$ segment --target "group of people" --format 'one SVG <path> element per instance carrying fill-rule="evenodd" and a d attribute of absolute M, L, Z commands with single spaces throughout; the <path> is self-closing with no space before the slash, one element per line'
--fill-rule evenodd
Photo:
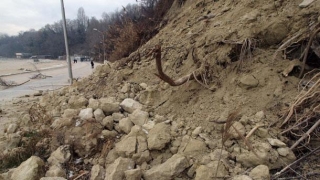
<path fill-rule="evenodd" d="M 94 63 L 92 59 L 91 61 L 91 66 L 93 70 L 94 68 Z M 74 59 L 74 63 L 77 63 L 77 59 Z"/>

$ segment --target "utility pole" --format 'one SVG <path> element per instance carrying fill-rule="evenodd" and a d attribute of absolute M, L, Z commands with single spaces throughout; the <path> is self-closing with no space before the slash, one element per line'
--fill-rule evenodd
<path fill-rule="evenodd" d="M 106 59 L 105 46 L 105 40 L 103 32 L 99 31 L 98 29 L 94 28 L 93 30 L 98 32 L 102 34 L 103 40 L 103 52 L 104 54 L 103 56 L 104 60 L 103 58 L 104 62 Z"/>
<path fill-rule="evenodd" d="M 64 38 L 65 42 L 66 51 L 66 55 L 68 64 L 69 80 L 70 84 L 73 84 L 73 78 L 71 64 L 70 56 L 69 55 L 68 40 L 67 36 L 66 23 L 65 13 L 63 0 L 61 0 L 61 8 L 63 23 Z"/>

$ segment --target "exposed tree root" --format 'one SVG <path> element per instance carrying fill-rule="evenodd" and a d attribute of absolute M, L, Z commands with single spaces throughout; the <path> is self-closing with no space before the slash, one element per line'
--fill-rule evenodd
<path fill-rule="evenodd" d="M 156 60 L 156 65 L 158 73 L 159 74 L 154 74 L 157 76 L 162 80 L 172 86 L 179 86 L 185 83 L 190 80 L 195 80 L 200 84 L 205 87 L 209 89 L 205 81 L 206 81 L 203 75 L 205 71 L 204 63 L 200 66 L 201 67 L 191 73 L 179 78 L 175 80 L 174 80 L 168 76 L 168 75 L 163 72 L 161 60 L 161 47 L 160 45 L 156 45 L 154 49 L 152 51 Z M 200 79 L 203 81 L 202 83 L 200 80 Z"/>

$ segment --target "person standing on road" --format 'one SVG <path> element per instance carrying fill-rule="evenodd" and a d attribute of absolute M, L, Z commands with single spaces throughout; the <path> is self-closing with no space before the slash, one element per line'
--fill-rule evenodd
<path fill-rule="evenodd" d="M 94 68 L 94 63 L 92 59 L 91 61 L 91 66 L 93 70 Z"/>

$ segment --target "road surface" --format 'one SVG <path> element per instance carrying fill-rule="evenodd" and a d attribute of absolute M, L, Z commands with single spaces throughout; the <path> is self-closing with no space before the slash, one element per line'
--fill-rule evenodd
<path fill-rule="evenodd" d="M 24 82 L 30 79 L 30 81 L 22 85 L 8 88 L 4 90 L 0 90 L 0 101 L 4 101 L 11 100 L 14 98 L 37 92 L 40 90 L 51 90 L 63 87 L 64 86 L 68 86 L 69 84 L 68 82 L 69 78 L 68 69 L 66 65 L 65 67 L 53 68 L 55 69 L 42 70 L 41 72 L 43 75 L 52 76 L 45 79 L 31 79 L 29 78 L 39 73 L 33 72 L 25 74 L 19 74 L 3 77 L 4 80 L 9 81 L 20 82 L 18 83 Z M 79 62 L 72 65 L 73 78 L 80 78 L 85 77 L 92 74 L 93 70 L 91 67 L 90 62 Z"/>

